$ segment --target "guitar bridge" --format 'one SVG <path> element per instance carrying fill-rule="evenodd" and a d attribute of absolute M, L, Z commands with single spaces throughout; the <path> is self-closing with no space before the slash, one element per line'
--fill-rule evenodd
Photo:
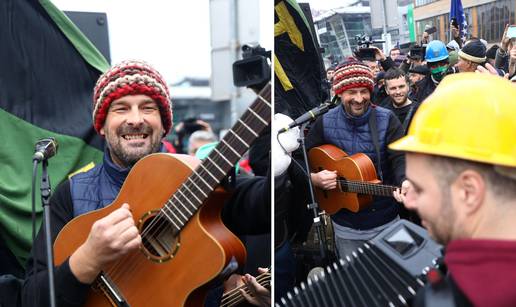
<path fill-rule="evenodd" d="M 105 296 L 110 302 L 112 306 L 121 307 L 128 307 L 130 306 L 112 280 L 105 274 L 101 273 L 97 278 L 94 289 L 102 291 Z"/>

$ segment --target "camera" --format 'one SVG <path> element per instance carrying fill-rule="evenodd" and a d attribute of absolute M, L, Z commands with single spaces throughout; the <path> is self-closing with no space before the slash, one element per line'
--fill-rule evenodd
<path fill-rule="evenodd" d="M 430 27 L 426 28 L 424 32 L 425 32 L 430 35 L 431 34 L 435 33 L 437 30 L 435 26 Z M 453 24 L 453 19 L 452 21 L 452 26 Z M 457 27 L 458 27 L 458 25 L 454 25 Z M 456 21 L 455 22 L 456 24 Z"/>
<path fill-rule="evenodd" d="M 184 125 L 184 133 L 188 135 L 198 130 L 202 130 L 203 128 L 203 126 L 197 123 L 197 118 L 193 117 L 189 118 L 188 118 L 183 121 Z"/>
<path fill-rule="evenodd" d="M 355 38 L 356 41 L 358 46 L 354 52 L 355 56 L 360 60 L 365 61 L 363 60 L 370 61 L 375 61 L 376 59 L 376 51 L 374 48 L 370 48 L 371 43 L 372 44 L 383 43 L 386 41 L 380 40 L 371 40 L 370 36 L 362 35 L 356 35 Z"/>
<path fill-rule="evenodd" d="M 271 58 L 271 51 L 267 51 L 258 44 L 257 46 L 247 45 L 242 45 L 243 59 L 233 62 L 233 81 L 235 86 L 240 87 L 245 86 L 257 91 L 261 90 L 270 80 L 271 69 L 269 62 Z"/>
<path fill-rule="evenodd" d="M 409 50 L 408 58 L 412 60 L 424 60 L 426 51 L 426 46 L 422 46 L 414 45 Z"/>

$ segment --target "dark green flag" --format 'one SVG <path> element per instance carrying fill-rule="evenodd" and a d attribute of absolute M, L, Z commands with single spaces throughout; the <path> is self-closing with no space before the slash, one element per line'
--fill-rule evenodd
<path fill-rule="evenodd" d="M 35 143 L 38 139 L 51 136 L 56 138 L 59 144 L 58 154 L 49 160 L 49 175 L 53 189 L 71 173 L 84 166 L 98 163 L 102 158 L 103 141 L 92 128 L 92 93 L 94 85 L 101 72 L 109 67 L 107 61 L 67 17 L 47 0 L 34 1 L 24 0 L 1 0 L 0 5 L 0 121 L 0 216 L 0 229 L 2 238 L 23 266 L 31 246 L 31 195 L 32 159 Z M 36 192 L 36 206 L 38 214 L 38 228 L 42 211 L 38 178 Z"/>

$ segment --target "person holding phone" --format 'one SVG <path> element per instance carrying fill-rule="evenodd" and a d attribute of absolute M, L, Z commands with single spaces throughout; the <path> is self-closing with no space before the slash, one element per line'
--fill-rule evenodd
<path fill-rule="evenodd" d="M 497 49 L 495 60 L 495 68 L 503 70 L 505 72 L 509 72 L 509 55 L 515 44 L 514 43 L 516 40 L 516 25 L 511 25 L 507 24 L 504 31 L 500 44 L 500 48 Z M 513 73 L 514 75 L 514 68 Z"/>
<path fill-rule="evenodd" d="M 434 26 L 427 25 L 425 28 L 425 30 L 422 35 L 421 46 L 425 46 L 430 43 L 431 39 L 430 35 L 436 32 L 436 27 Z"/>
<path fill-rule="evenodd" d="M 452 37 L 452 41 L 456 42 L 460 50 L 463 46 L 463 42 L 460 33 L 460 28 L 455 18 L 452 18 L 451 22 L 450 23 Z"/>

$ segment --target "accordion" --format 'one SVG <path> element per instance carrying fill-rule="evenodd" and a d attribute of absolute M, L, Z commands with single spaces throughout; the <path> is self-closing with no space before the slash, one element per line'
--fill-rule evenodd
<path fill-rule="evenodd" d="M 276 307 L 287 307 L 296 306 L 305 307 L 375 306 L 407 306 L 415 296 L 418 289 L 426 284 L 424 276 L 431 266 L 436 264 L 437 258 L 442 256 L 442 247 L 430 239 L 424 229 L 403 219 L 383 231 L 379 235 L 365 243 L 359 248 L 316 274 L 291 291 L 276 303 Z"/>

